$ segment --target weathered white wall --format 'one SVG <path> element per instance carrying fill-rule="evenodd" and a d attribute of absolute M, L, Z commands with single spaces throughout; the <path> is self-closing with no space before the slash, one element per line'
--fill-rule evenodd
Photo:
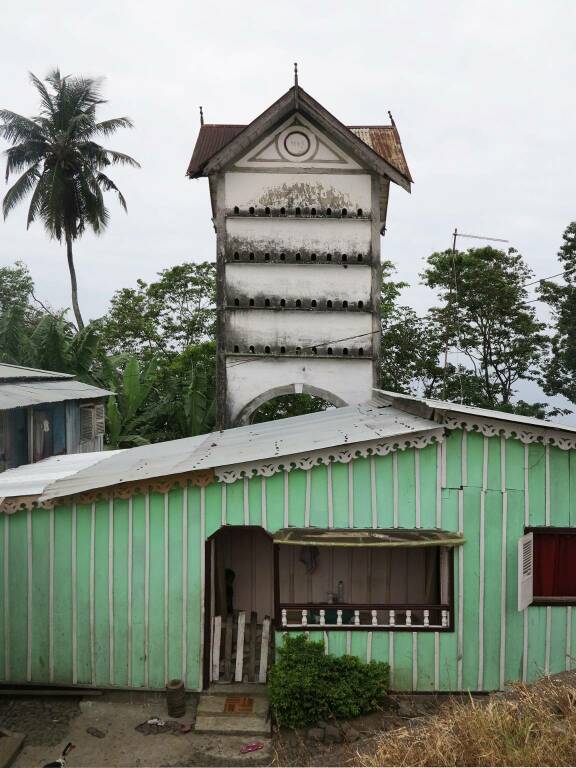
<path fill-rule="evenodd" d="M 228 350 L 233 344 L 246 345 L 268 345 L 272 347 L 282 345 L 312 346 L 351 336 L 368 335 L 332 345 L 335 349 L 346 347 L 352 350 L 361 347 L 366 350 L 370 348 L 372 325 L 371 313 L 357 312 L 330 312 L 287 310 L 266 310 L 240 309 L 228 313 Z"/>
<path fill-rule="evenodd" d="M 371 270 L 369 266 L 326 264 L 321 265 L 309 264 L 241 264 L 227 263 L 226 268 L 226 291 L 228 300 L 237 296 L 252 297 L 259 296 L 270 297 L 275 296 L 288 299 L 317 299 L 322 296 L 336 301 L 347 300 L 354 303 L 361 300 L 366 303 L 370 300 L 371 278 Z"/>
<path fill-rule="evenodd" d="M 321 253 L 331 252 L 367 254 L 370 250 L 371 238 L 371 222 L 366 220 L 335 219 L 327 218 L 320 219 L 248 217 L 244 218 L 231 218 L 226 220 L 226 231 L 229 250 L 268 252 L 296 251 L 303 250 Z"/>
<path fill-rule="evenodd" d="M 294 384 L 308 384 L 332 393 L 348 404 L 362 403 L 370 400 L 372 387 L 372 361 L 367 359 L 319 358 L 315 359 L 301 358 L 229 357 L 227 361 L 228 405 L 233 418 L 248 404 L 259 395 L 272 389 Z"/>
<path fill-rule="evenodd" d="M 360 169 L 360 165 L 354 160 L 326 135 L 320 131 L 301 114 L 297 113 L 289 118 L 247 152 L 234 163 L 236 167 L 260 171 L 264 168 L 282 167 L 286 166 L 307 169 L 335 167 L 339 169 Z M 283 138 L 290 127 L 306 134 L 310 139 L 310 150 L 303 155 L 296 157 L 287 153 L 283 145 Z"/>
<path fill-rule="evenodd" d="M 338 404 L 368 401 L 373 383 L 373 330 L 379 326 L 371 304 L 373 279 L 378 275 L 379 245 L 375 236 L 378 225 L 379 198 L 370 173 L 300 114 L 294 114 L 236 160 L 225 171 L 218 184 L 218 247 L 222 280 L 219 294 L 227 309 L 222 316 L 225 335 L 226 373 L 226 407 L 228 421 L 234 423 L 245 406 L 272 390 L 270 397 L 308 387 L 333 395 Z M 239 356 L 248 353 L 251 345 L 256 349 L 245 364 Z M 299 346 L 304 351 L 296 357 L 289 357 Z M 316 217 L 306 215 L 309 208 L 316 208 Z M 311 356 L 310 347 L 318 347 L 318 356 Z M 287 216 L 278 216 L 280 207 L 285 207 Z M 265 207 L 270 207 L 272 216 L 263 215 Z M 303 306 L 299 309 L 292 303 L 300 299 Z M 301 208 L 301 216 L 293 215 L 296 207 Z M 254 206 L 255 216 L 245 215 Z M 264 307 L 264 299 L 270 299 L 270 307 Z M 334 355 L 324 357 L 331 346 Z M 348 301 L 348 309 L 342 308 L 342 301 Z M 279 306 L 283 298 L 289 306 Z M 233 214 L 235 206 L 241 215 Z M 329 207 L 333 215 L 325 215 Z"/>
<path fill-rule="evenodd" d="M 251 207 L 290 207 L 303 206 L 330 207 L 336 209 L 347 208 L 349 213 L 355 213 L 359 207 L 366 213 L 370 213 L 371 199 L 371 177 L 367 174 L 350 173 L 346 174 L 290 173 L 247 173 L 230 172 L 225 175 L 225 194 L 226 206 L 230 211 L 237 205 L 241 210 Z"/>

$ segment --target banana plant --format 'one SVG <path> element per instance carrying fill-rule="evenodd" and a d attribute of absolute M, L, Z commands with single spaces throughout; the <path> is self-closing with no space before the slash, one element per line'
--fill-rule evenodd
<path fill-rule="evenodd" d="M 155 358 L 147 365 L 141 368 L 136 356 L 130 356 L 122 369 L 109 362 L 108 373 L 109 387 L 115 392 L 115 396 L 109 398 L 107 408 L 107 448 L 122 448 L 148 444 L 149 440 L 142 434 L 146 432 L 145 427 L 150 418 L 150 402 L 155 383 L 157 366 Z"/>

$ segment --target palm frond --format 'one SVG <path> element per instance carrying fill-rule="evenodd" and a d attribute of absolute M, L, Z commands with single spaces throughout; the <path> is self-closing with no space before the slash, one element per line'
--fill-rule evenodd
<path fill-rule="evenodd" d="M 55 111 L 53 98 L 42 81 L 33 73 L 29 71 L 29 77 L 40 97 L 41 103 L 48 116 L 53 116 Z"/>
<path fill-rule="evenodd" d="M 39 177 L 30 202 L 27 218 L 27 228 L 29 228 L 30 224 L 35 220 L 45 204 L 45 200 L 47 189 L 46 179 L 48 175 L 48 171 L 44 171 Z"/>
<path fill-rule="evenodd" d="M 137 161 L 131 157 L 123 153 L 111 150 L 104 150 L 107 158 L 113 165 L 126 165 L 137 168 L 141 167 Z"/>
<path fill-rule="evenodd" d="M 127 211 L 127 205 L 124 197 L 121 192 L 112 180 L 103 173 L 99 171 L 95 174 L 96 180 L 100 186 L 106 191 L 114 191 L 117 193 L 120 204 L 125 211 Z"/>
<path fill-rule="evenodd" d="M 134 126 L 133 122 L 127 117 L 119 117 L 110 119 L 96 123 L 93 127 L 93 133 L 96 135 L 100 134 L 105 136 L 109 136 L 116 132 L 119 128 L 133 128 Z"/>
<path fill-rule="evenodd" d="M 25 171 L 8 191 L 5 195 L 3 201 L 3 214 L 5 220 L 11 210 L 30 193 L 33 188 L 35 183 L 40 176 L 37 163 Z"/>
<path fill-rule="evenodd" d="M 47 142 L 28 141 L 9 148 L 4 152 L 6 159 L 6 166 L 5 177 L 7 181 L 12 174 L 21 172 L 25 168 L 44 159 L 47 147 Z"/>
<path fill-rule="evenodd" d="M 43 140 L 44 138 L 41 128 L 34 119 L 27 118 L 10 110 L 0 109 L 0 135 L 6 140 L 12 143 L 16 141 L 21 142 L 32 140 Z"/>

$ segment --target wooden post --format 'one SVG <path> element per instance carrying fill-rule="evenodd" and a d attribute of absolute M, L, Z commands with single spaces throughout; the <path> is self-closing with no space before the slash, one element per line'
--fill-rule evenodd
<path fill-rule="evenodd" d="M 221 616 L 214 617 L 213 630 L 212 657 L 212 672 L 211 677 L 212 681 L 218 681 L 220 676 L 220 657 L 221 635 Z"/>
<path fill-rule="evenodd" d="M 226 622 L 225 650 L 224 659 L 224 676 L 226 681 L 231 682 L 232 678 L 232 645 L 233 639 L 234 619 L 233 614 L 228 614 Z"/>
<path fill-rule="evenodd" d="M 243 678 L 243 667 L 244 645 L 245 624 L 246 616 L 245 611 L 240 611 L 238 617 L 238 629 L 236 653 L 235 676 L 235 682 L 242 682 Z"/>
<path fill-rule="evenodd" d="M 267 678 L 268 655 L 269 649 L 270 627 L 270 617 L 265 617 L 262 627 L 261 649 L 260 656 L 260 666 L 258 680 L 259 683 L 265 683 Z"/>
<path fill-rule="evenodd" d="M 249 667 L 249 676 L 248 678 L 250 682 L 254 682 L 255 680 L 256 645 L 257 625 L 257 613 L 253 611 L 251 612 L 250 633 L 250 644 Z"/>

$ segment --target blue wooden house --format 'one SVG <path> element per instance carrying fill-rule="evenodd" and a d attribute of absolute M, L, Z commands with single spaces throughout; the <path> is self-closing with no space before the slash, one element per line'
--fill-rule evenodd
<path fill-rule="evenodd" d="M 35 462 L 55 455 L 96 451 L 102 450 L 105 424 L 105 399 L 111 392 L 78 381 L 69 374 L 0 363 L 0 471 Z"/>

